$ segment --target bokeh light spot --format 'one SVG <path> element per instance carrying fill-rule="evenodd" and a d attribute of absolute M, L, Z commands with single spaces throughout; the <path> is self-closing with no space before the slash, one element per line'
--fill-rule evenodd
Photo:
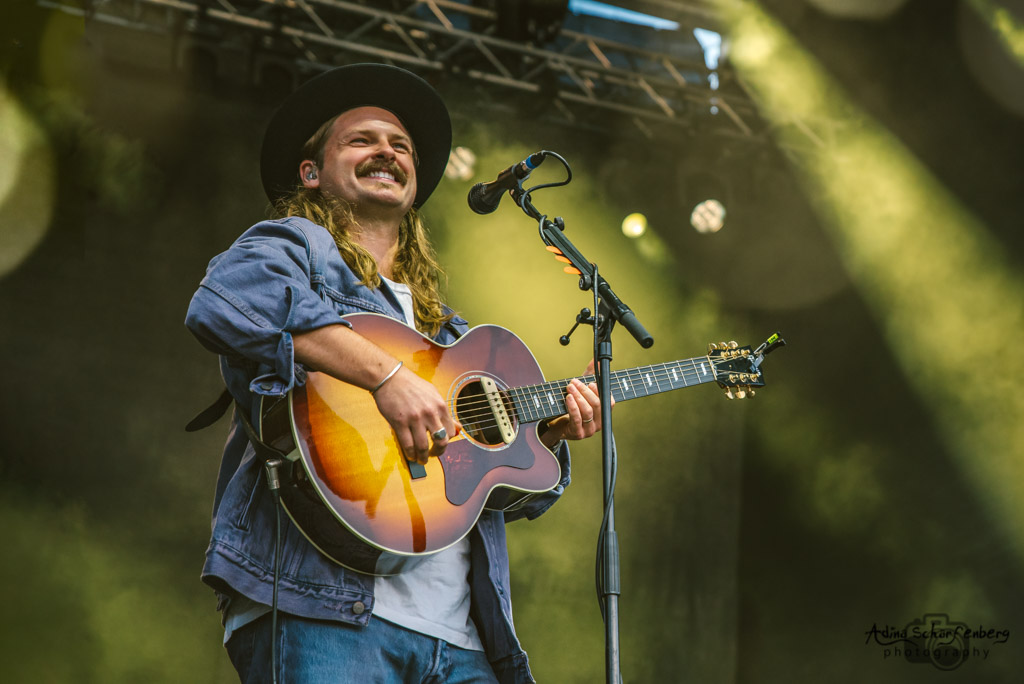
<path fill-rule="evenodd" d="M 645 215 L 641 213 L 632 213 L 625 217 L 622 223 L 622 231 L 625 236 L 632 238 L 637 238 L 643 235 L 647 231 L 648 225 L 648 221 Z"/>
<path fill-rule="evenodd" d="M 826 13 L 840 18 L 855 19 L 883 19 L 891 15 L 905 4 L 906 0 L 806 0 L 809 4 Z"/>
<path fill-rule="evenodd" d="M 4 84 L 0 82 L 0 129 L 5 132 L 0 138 L 0 277 L 5 276 L 19 266 L 41 242 L 49 226 L 54 192 L 53 157 L 47 139 L 39 127 Z"/>
<path fill-rule="evenodd" d="M 699 233 L 706 234 L 718 232 L 724 225 L 726 210 L 722 203 L 715 199 L 708 199 L 696 205 L 693 210 L 690 218 L 691 224 Z"/>

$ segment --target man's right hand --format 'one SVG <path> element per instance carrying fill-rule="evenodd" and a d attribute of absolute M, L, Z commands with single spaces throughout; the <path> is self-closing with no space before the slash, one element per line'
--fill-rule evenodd
<path fill-rule="evenodd" d="M 446 403 L 435 387 L 403 366 L 373 394 L 379 411 L 390 424 L 407 459 L 424 465 L 430 456 L 441 456 L 451 439 L 462 427 L 451 417 Z M 445 439 L 435 440 L 430 436 L 443 427 L 446 433 Z"/>
<path fill-rule="evenodd" d="M 451 437 L 455 436 L 461 428 L 450 414 L 445 401 L 434 386 L 403 366 L 373 393 L 379 411 L 392 427 L 407 460 L 424 464 L 431 455 L 438 456 L 443 453 Z M 345 325 L 338 324 L 293 334 L 294 358 L 311 370 L 324 372 L 337 379 L 369 390 L 377 386 L 398 363 L 396 359 L 372 342 Z M 431 434 L 445 427 L 446 439 L 432 440 Z"/>

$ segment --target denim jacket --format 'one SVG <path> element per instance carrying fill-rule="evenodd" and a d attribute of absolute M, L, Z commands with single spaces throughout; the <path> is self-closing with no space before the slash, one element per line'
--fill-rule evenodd
<path fill-rule="evenodd" d="M 243 234 L 226 252 L 214 257 L 189 307 L 185 324 L 205 347 L 220 355 L 221 374 L 236 403 L 215 492 L 211 538 L 201 578 L 220 594 L 222 609 L 233 591 L 268 605 L 272 602 L 275 505 L 265 486 L 263 470 L 236 411 L 258 411 L 253 395 L 281 396 L 305 381 L 305 370 L 295 362 L 291 335 L 333 324 L 348 324 L 338 316 L 358 312 L 371 312 L 402 319 L 400 304 L 386 284 L 375 290 L 364 287 L 342 259 L 328 230 L 296 217 L 258 223 Z M 555 502 L 569 482 L 569 450 L 563 445 L 556 454 L 562 468 L 562 481 L 551 491 L 535 497 L 515 512 L 484 511 L 470 534 L 472 614 L 491 665 L 502 684 L 533 682 L 527 659 L 513 629 L 505 522 L 521 517 L 536 518 Z M 366 625 L 373 611 L 373 577 L 350 571 L 323 557 L 286 517 L 283 525 L 279 606 L 282 611 L 305 617 Z M 456 316 L 433 339 L 449 345 L 468 329 L 466 321 Z"/>

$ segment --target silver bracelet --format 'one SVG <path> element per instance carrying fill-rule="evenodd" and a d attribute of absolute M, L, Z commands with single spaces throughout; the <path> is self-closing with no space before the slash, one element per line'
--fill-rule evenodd
<path fill-rule="evenodd" d="M 372 389 L 370 391 L 371 395 L 375 394 L 382 386 L 396 374 L 403 365 L 403 361 L 399 361 L 397 365 Z"/>

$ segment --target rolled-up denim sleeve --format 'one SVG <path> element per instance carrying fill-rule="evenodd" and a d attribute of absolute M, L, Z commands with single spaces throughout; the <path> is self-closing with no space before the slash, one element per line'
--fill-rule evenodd
<path fill-rule="evenodd" d="M 272 369 L 271 376 L 258 378 L 260 387 L 252 387 L 255 392 L 276 394 L 287 392 L 297 383 L 292 335 L 334 324 L 348 324 L 340 318 L 338 313 L 313 290 L 311 284 L 309 245 L 303 232 L 285 221 L 266 221 L 248 230 L 225 252 L 214 258 L 191 301 L 185 321 L 187 327 L 206 348 L 223 355 L 238 355 Z"/>

